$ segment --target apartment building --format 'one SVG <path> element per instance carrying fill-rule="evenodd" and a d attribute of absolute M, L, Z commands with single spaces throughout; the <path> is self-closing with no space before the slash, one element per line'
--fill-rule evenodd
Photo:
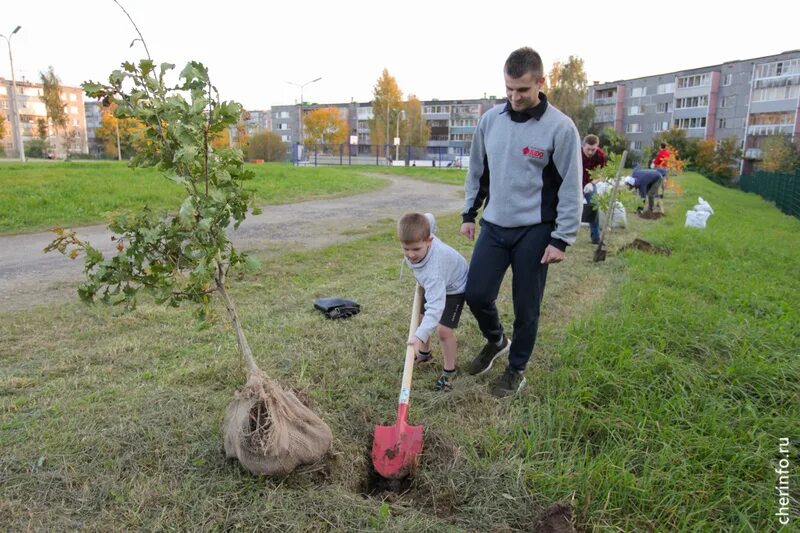
<path fill-rule="evenodd" d="M 97 138 L 96 131 L 100 128 L 102 117 L 102 107 L 99 101 L 95 100 L 88 100 L 84 102 L 87 136 L 87 141 L 88 153 L 95 157 L 102 157 L 104 150 L 103 143 Z"/>
<path fill-rule="evenodd" d="M 766 135 L 779 133 L 792 136 L 796 141 L 800 135 L 800 49 L 764 57 L 726 62 L 718 65 L 606 83 L 596 83 L 590 87 L 588 99 L 595 107 L 594 128 L 612 127 L 625 136 L 632 151 L 639 151 L 652 142 L 654 136 L 673 127 L 686 130 L 688 137 L 718 140 L 735 137 L 743 150 L 743 169 L 746 173 L 762 155 L 761 146 Z"/>
<path fill-rule="evenodd" d="M 495 105 L 504 105 L 506 100 L 490 97 L 479 99 L 457 100 L 439 100 L 421 101 L 423 117 L 430 129 L 430 135 L 425 151 L 429 157 L 436 157 L 449 160 L 455 157 L 468 155 L 474 131 L 482 114 Z M 372 102 L 351 102 L 328 104 L 305 104 L 302 108 L 304 115 L 315 109 L 331 107 L 337 108 L 341 117 L 348 123 L 351 137 L 357 138 L 358 148 L 352 151 L 363 154 L 375 152 L 369 129 L 369 122 L 374 116 Z M 272 109 L 272 130 L 280 135 L 283 141 L 293 146 L 300 141 L 300 104 L 275 106 Z M 390 139 L 394 138 L 394 132 L 390 132 Z"/>
<path fill-rule="evenodd" d="M 301 106 L 298 104 L 273 106 L 271 110 L 271 130 L 281 136 L 282 141 L 292 145 L 300 141 L 300 112 Z M 333 107 L 337 109 L 341 118 L 348 124 L 351 135 L 361 134 L 360 127 L 366 127 L 366 122 L 371 116 L 364 113 L 361 109 L 361 104 L 353 102 L 350 103 L 332 103 L 328 104 L 306 103 L 302 106 L 303 116 L 317 109 Z"/>
<path fill-rule="evenodd" d="M 47 137 L 59 156 L 64 156 L 68 153 L 88 153 L 88 143 L 85 111 L 82 88 L 61 86 L 61 99 L 64 104 L 67 115 L 66 133 L 62 132 L 57 133 L 49 123 L 45 105 L 41 98 L 43 94 L 42 85 L 22 80 L 16 82 L 16 97 L 23 144 L 39 137 L 38 124 L 39 119 L 45 119 L 48 124 Z M 5 136 L 0 141 L 7 154 L 17 154 L 13 132 L 13 120 L 11 108 L 12 81 L 0 77 L 0 112 L 6 120 Z"/>

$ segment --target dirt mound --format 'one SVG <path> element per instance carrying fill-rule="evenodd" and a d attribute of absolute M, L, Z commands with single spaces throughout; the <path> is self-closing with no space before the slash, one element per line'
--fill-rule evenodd
<path fill-rule="evenodd" d="M 640 211 L 636 213 L 639 218 L 650 220 L 656 220 L 661 218 L 665 215 L 661 212 L 655 211 Z"/>
<path fill-rule="evenodd" d="M 573 524 L 574 520 L 572 505 L 566 502 L 557 502 L 549 507 L 541 516 L 534 527 L 534 531 L 538 533 L 573 533 L 576 531 Z"/>
<path fill-rule="evenodd" d="M 667 247 L 654 246 L 647 241 L 637 238 L 635 238 L 632 242 L 625 245 L 620 248 L 620 252 L 628 249 L 633 249 L 656 255 L 671 255 L 671 249 Z"/>

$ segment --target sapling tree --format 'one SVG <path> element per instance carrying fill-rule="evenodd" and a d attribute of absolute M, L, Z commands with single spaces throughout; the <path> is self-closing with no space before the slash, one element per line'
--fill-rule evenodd
<path fill-rule="evenodd" d="M 171 214 L 157 213 L 146 207 L 136 212 L 119 215 L 109 224 L 117 244 L 117 254 L 107 259 L 99 250 L 67 229 L 56 229 L 57 237 L 46 250 L 58 250 L 74 258 L 84 252 L 86 280 L 79 288 L 79 296 L 87 302 L 98 301 L 135 308 L 142 292 L 151 294 L 156 302 L 175 307 L 186 301 L 195 304 L 199 321 L 208 325 L 215 295 L 220 299 L 235 330 L 237 343 L 247 369 L 248 383 L 229 405 L 224 424 L 226 453 L 237 457 L 250 472 L 284 475 L 300 464 L 316 461 L 327 451 L 332 433 L 322 420 L 264 374 L 257 366 L 226 284 L 232 268 L 258 268 L 257 258 L 236 251 L 225 230 L 240 226 L 247 214 L 253 198 L 244 185 L 254 174 L 244 166 L 241 150 L 211 145 L 214 138 L 238 121 L 243 110 L 237 102 L 221 101 L 204 65 L 190 61 L 180 73 L 178 82 L 170 85 L 166 79 L 175 66 L 167 63 L 157 65 L 149 58 L 136 64 L 127 62 L 111 74 L 107 84 L 91 82 L 82 84 L 87 95 L 113 105 L 116 119 L 133 119 L 144 125 L 131 166 L 158 168 L 187 194 Z"/>
<path fill-rule="evenodd" d="M 611 192 L 618 174 L 622 155 L 611 152 L 609 153 L 606 165 L 602 167 L 597 167 L 589 171 L 590 178 L 597 182 L 598 188 L 602 190 L 593 197 L 593 201 L 595 209 L 599 209 L 604 212 L 608 213 L 611 206 Z M 629 191 L 627 187 L 621 185 L 617 191 L 615 201 L 622 203 L 626 208 L 636 207 L 639 202 L 635 194 Z"/>

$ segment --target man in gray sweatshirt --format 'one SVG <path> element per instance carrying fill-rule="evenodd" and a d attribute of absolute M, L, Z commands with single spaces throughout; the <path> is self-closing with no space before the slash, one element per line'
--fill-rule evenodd
<path fill-rule="evenodd" d="M 545 286 L 548 265 L 564 260 L 566 247 L 576 241 L 582 208 L 580 139 L 573 121 L 550 104 L 540 89 L 544 82 L 543 65 L 537 52 L 526 46 L 511 53 L 504 66 L 507 103 L 489 110 L 482 116 L 472 141 L 469 168 L 465 184 L 465 206 L 462 216 L 461 232 L 471 240 L 475 238 L 475 221 L 479 208 L 483 205 L 482 227 L 472 255 L 466 288 L 466 300 L 488 342 L 470 365 L 469 373 L 477 375 L 487 372 L 498 357 L 508 351 L 509 363 L 503 375 L 492 384 L 492 393 L 500 397 L 516 394 L 525 384 L 524 370 L 531 356 L 537 335 L 541 300 Z M 504 275 L 510 265 L 513 273 L 512 293 L 515 319 L 512 340 L 506 338 L 495 303 Z"/>

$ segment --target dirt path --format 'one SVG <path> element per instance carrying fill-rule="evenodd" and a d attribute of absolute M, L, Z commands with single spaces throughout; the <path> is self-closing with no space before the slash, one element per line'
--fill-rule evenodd
<path fill-rule="evenodd" d="M 377 191 L 341 198 L 319 200 L 265 207 L 263 214 L 248 217 L 238 230 L 230 234 L 234 243 L 242 251 L 264 251 L 286 248 L 294 250 L 316 248 L 356 238 L 364 234 L 370 224 L 389 218 L 393 219 L 410 210 L 432 212 L 436 215 L 457 212 L 463 207 L 463 187 L 432 183 L 395 176 L 374 174 L 391 182 L 389 186 Z M 67 301 L 77 297 L 75 289 L 82 276 L 82 260 L 71 261 L 57 253 L 44 254 L 42 250 L 53 238 L 53 233 L 41 233 L 0 237 L 0 313 Z M 77 234 L 106 253 L 113 253 L 111 234 L 104 225 L 77 228 Z"/>

